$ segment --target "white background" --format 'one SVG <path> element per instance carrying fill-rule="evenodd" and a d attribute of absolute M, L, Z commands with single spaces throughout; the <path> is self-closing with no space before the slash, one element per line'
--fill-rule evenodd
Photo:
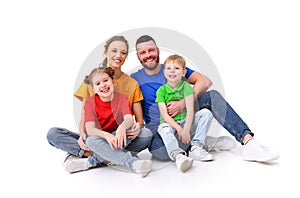
<path fill-rule="evenodd" d="M 267 195 L 299 194 L 294 183 L 299 179 L 299 161 L 298 157 L 299 133 L 299 78 L 300 26 L 300 7 L 297 1 L 286 0 L 219 1 L 214 0 L 208 1 L 166 1 L 158 0 L 145 1 L 54 1 L 12 1 L 0 2 L 0 59 L 1 71 L 0 75 L 1 95 L 0 111 L 1 127 L 1 191 L 6 197 L 37 196 L 61 197 L 69 195 L 71 189 L 77 191 L 92 190 L 78 182 L 70 186 L 70 176 L 64 173 L 59 162 L 61 154 L 49 145 L 45 138 L 49 127 L 58 126 L 76 130 L 73 113 L 73 96 L 75 80 L 82 63 L 90 52 L 99 44 L 111 36 L 131 29 L 143 27 L 160 27 L 182 32 L 200 44 L 212 58 L 222 77 L 226 98 L 256 134 L 257 138 L 280 154 L 281 172 L 264 184 L 273 190 L 264 193 Z M 263 178 L 263 174 L 257 174 L 257 178 L 250 181 L 243 177 L 238 181 L 223 180 L 232 186 L 222 193 L 217 190 L 212 194 L 204 190 L 206 196 L 223 195 L 227 194 L 232 197 L 239 197 L 250 192 L 260 195 L 252 185 Z M 133 192 L 135 187 L 126 182 L 122 192 L 129 196 L 129 191 Z M 92 187 L 94 192 L 93 196 L 101 198 L 104 189 Z M 238 166 L 233 166 L 241 176 L 244 170 L 240 170 Z M 248 190 L 241 188 L 243 182 L 247 182 Z M 112 190 L 110 197 L 121 192 Z M 199 187 L 191 187 L 186 194 Z M 60 177 L 53 177 L 61 170 Z M 96 177 L 90 179 L 96 182 Z M 199 193 L 199 198 L 205 195 Z M 260 191 L 264 189 L 262 185 Z"/>

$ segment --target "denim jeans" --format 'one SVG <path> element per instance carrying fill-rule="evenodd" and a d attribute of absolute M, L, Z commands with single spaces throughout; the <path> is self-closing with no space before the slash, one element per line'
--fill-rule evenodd
<path fill-rule="evenodd" d="M 55 127 L 51 127 L 53 128 L 50 128 L 47 134 L 47 139 L 50 144 L 55 147 L 61 150 L 76 156 L 81 157 L 82 157 L 85 151 L 81 149 L 77 141 L 80 137 L 78 133 L 76 133 L 64 128 Z M 88 161 L 93 165 L 91 166 L 95 166 L 98 164 L 104 162 L 102 161 L 98 161 L 94 154 L 93 156 L 88 156 Z"/>
<path fill-rule="evenodd" d="M 47 134 L 47 139 L 50 144 L 55 147 L 61 150 L 79 157 L 82 157 L 84 153 L 84 150 L 80 148 L 79 143 L 78 145 L 77 140 L 80 138 L 79 134 L 68 130 L 68 129 L 56 127 L 50 128 Z M 152 133 L 149 129 L 145 128 L 142 128 L 140 135 L 136 138 L 135 138 L 127 149 L 130 151 L 138 152 L 143 150 L 149 146 L 151 142 L 152 138 Z M 88 159 L 90 163 L 94 166 L 98 164 L 103 162 L 105 160 L 103 160 L 94 154 L 93 156 L 89 156 Z"/>
<path fill-rule="evenodd" d="M 103 138 L 96 136 L 89 136 L 86 141 L 87 146 L 89 147 L 99 161 L 108 161 L 114 164 L 123 165 L 131 169 L 132 169 L 132 166 L 133 162 L 137 160 L 139 158 L 133 157 L 126 152 L 127 151 L 131 151 L 138 152 L 143 150 L 149 147 L 150 144 L 152 139 L 152 132 L 148 129 L 143 127 L 139 136 L 133 140 L 132 140 L 127 137 L 127 145 L 122 149 L 111 149 L 111 148 L 108 142 Z M 112 133 L 115 134 L 115 132 Z"/>
<path fill-rule="evenodd" d="M 213 90 L 203 93 L 198 99 L 199 110 L 205 108 L 210 110 L 214 117 L 218 122 L 222 126 L 232 135 L 233 135 L 238 142 L 241 142 L 243 137 L 248 134 L 255 135 L 251 131 L 247 125 L 241 118 L 227 102 L 217 90 Z M 149 128 L 153 133 L 153 139 L 149 150 L 154 157 L 160 160 L 170 160 L 167 152 L 162 140 L 160 136 L 157 132 L 157 126 L 153 125 L 145 127 Z"/>
<path fill-rule="evenodd" d="M 206 136 L 211 123 L 212 118 L 212 114 L 209 110 L 205 109 L 201 109 L 201 110 L 195 113 L 193 121 L 190 132 L 191 138 L 191 146 L 196 146 L 203 147 Z M 158 128 L 158 132 L 161 137 L 163 141 L 167 151 L 170 158 L 170 159 L 174 161 L 177 154 L 182 153 L 186 153 L 182 148 L 181 150 L 182 144 L 180 148 L 178 143 L 183 144 L 185 144 L 178 140 L 178 134 L 175 129 L 170 124 L 166 123 L 161 123 Z M 185 120 L 181 120 L 176 122 L 183 128 L 185 124 Z"/>
<path fill-rule="evenodd" d="M 247 125 L 234 110 L 227 102 L 218 91 L 214 90 L 213 90 L 206 92 L 201 95 L 198 100 L 199 107 L 200 109 L 205 108 L 209 109 L 212 113 L 214 118 L 232 135 L 233 135 L 238 142 L 241 142 L 244 136 L 248 134 L 254 135 L 251 131 Z"/>

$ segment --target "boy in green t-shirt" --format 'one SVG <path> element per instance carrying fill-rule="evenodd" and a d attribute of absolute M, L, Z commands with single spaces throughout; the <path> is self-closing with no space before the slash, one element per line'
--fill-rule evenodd
<path fill-rule="evenodd" d="M 182 80 L 182 76 L 184 76 L 186 71 L 184 58 L 178 55 L 171 55 L 165 60 L 164 67 L 164 74 L 167 80 L 167 83 L 159 88 L 156 93 L 156 101 L 160 110 L 161 118 L 160 116 L 161 123 L 158 128 L 158 131 L 166 147 L 166 149 L 171 160 L 175 161 L 177 166 L 180 171 L 184 172 L 192 166 L 193 160 L 204 161 L 209 161 L 213 160 L 213 156 L 210 154 L 203 148 L 206 135 L 212 119 L 212 115 L 210 111 L 206 109 L 202 109 L 195 113 L 194 110 L 194 90 L 190 84 Z M 177 101 L 184 98 L 186 108 L 182 110 L 182 112 L 172 118 L 167 111 L 167 105 L 172 101 Z M 191 148 L 189 152 L 189 157 L 186 156 L 186 152 L 178 145 L 182 143 L 185 144 L 191 144 Z"/>

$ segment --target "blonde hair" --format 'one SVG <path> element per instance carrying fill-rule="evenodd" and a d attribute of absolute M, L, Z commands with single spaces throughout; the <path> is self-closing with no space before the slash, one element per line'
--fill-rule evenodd
<path fill-rule="evenodd" d="M 182 56 L 175 54 L 176 55 L 171 55 L 168 57 L 166 59 L 164 63 L 165 66 L 168 62 L 176 62 L 182 66 L 184 70 L 186 66 L 186 62 L 185 60 Z"/>

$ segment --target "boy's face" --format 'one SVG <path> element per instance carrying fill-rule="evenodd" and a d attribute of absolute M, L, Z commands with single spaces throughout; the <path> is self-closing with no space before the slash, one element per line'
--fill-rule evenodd
<path fill-rule="evenodd" d="M 165 76 L 168 82 L 171 82 L 176 83 L 180 81 L 183 75 L 184 76 L 186 72 L 186 70 L 182 68 L 184 67 L 177 62 L 175 61 L 170 61 L 165 64 L 164 73 Z"/>
<path fill-rule="evenodd" d="M 112 78 L 110 78 L 108 74 L 103 72 L 101 73 L 97 73 L 93 76 L 92 80 L 94 91 L 94 92 L 98 94 L 103 101 L 111 101 L 112 99 L 113 94 L 114 90 L 114 86 Z"/>
<path fill-rule="evenodd" d="M 153 41 L 146 41 L 148 42 L 144 42 L 137 45 L 137 55 L 140 62 L 145 68 L 146 69 L 150 70 L 154 70 L 157 66 L 159 62 L 159 50 Z"/>

